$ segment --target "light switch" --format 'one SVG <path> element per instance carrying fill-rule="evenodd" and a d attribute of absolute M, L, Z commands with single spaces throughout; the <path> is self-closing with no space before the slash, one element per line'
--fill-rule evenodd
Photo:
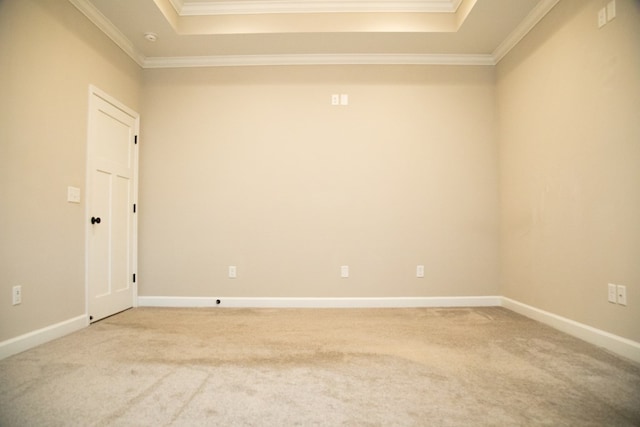
<path fill-rule="evenodd" d="M 67 195 L 67 201 L 71 203 L 80 203 L 80 189 L 78 188 L 69 186 L 68 188 Z"/>
<path fill-rule="evenodd" d="M 349 98 L 348 94 L 341 94 L 340 97 L 340 105 L 345 106 L 349 104 Z"/>

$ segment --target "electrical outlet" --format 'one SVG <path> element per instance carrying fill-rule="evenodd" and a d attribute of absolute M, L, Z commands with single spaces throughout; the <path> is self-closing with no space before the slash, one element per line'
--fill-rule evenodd
<path fill-rule="evenodd" d="M 237 276 L 237 270 L 236 266 L 229 266 L 228 269 L 228 277 L 231 278 L 236 278 Z"/>
<path fill-rule="evenodd" d="M 615 284 L 608 284 L 608 301 L 611 303 L 617 303 L 617 288 Z"/>
<path fill-rule="evenodd" d="M 20 285 L 16 286 L 13 286 L 12 291 L 12 304 L 15 305 L 21 304 L 21 299 L 22 294 Z"/>
<path fill-rule="evenodd" d="M 416 268 L 416 277 L 419 278 L 424 278 L 424 265 L 418 265 Z"/>
<path fill-rule="evenodd" d="M 341 278 L 348 278 L 349 276 L 349 266 L 347 265 L 343 265 L 340 270 L 341 272 Z"/>
<path fill-rule="evenodd" d="M 606 8 L 607 12 L 607 21 L 609 21 L 613 20 L 616 16 L 616 7 L 615 0 L 613 0 L 608 3 Z"/>
<path fill-rule="evenodd" d="M 597 18 L 598 28 L 600 28 L 607 24 L 607 16 L 606 9 L 607 8 L 603 7 L 598 12 Z"/>
<path fill-rule="evenodd" d="M 626 286 L 622 285 L 617 285 L 617 303 L 621 305 L 627 305 L 627 301 Z"/>

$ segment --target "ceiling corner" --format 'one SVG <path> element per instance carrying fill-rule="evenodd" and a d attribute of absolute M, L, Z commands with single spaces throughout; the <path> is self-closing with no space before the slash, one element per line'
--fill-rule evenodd
<path fill-rule="evenodd" d="M 132 42 L 116 27 L 91 3 L 87 0 L 68 0 L 73 5 L 104 33 L 140 66 L 143 67 L 146 59 L 144 55 L 136 49 Z"/>
<path fill-rule="evenodd" d="M 514 48 L 553 8 L 560 0 L 542 0 L 526 17 L 505 39 L 493 52 L 492 55 L 496 64 L 498 64 L 510 50 Z"/>

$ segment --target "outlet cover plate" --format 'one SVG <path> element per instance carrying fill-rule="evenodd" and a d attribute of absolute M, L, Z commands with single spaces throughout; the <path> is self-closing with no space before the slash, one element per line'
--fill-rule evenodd
<path fill-rule="evenodd" d="M 21 296 L 22 294 L 20 285 L 16 286 L 13 286 L 12 291 L 12 304 L 15 305 L 21 304 Z"/>
<path fill-rule="evenodd" d="M 617 288 L 615 284 L 608 284 L 608 301 L 611 303 L 617 303 Z"/>
<path fill-rule="evenodd" d="M 607 22 L 607 16 L 606 7 L 602 7 L 598 12 L 597 18 L 598 28 L 602 28 Z"/>
<path fill-rule="evenodd" d="M 348 278 L 349 276 L 349 267 L 348 265 L 344 265 L 340 267 L 341 274 L 341 278 Z"/>
<path fill-rule="evenodd" d="M 607 12 L 607 21 L 609 21 L 613 20 L 616 16 L 616 7 L 615 0 L 613 0 L 608 3 L 606 8 Z"/>

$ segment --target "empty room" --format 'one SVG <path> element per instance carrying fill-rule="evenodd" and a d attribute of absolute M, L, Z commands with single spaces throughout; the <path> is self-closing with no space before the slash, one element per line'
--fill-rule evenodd
<path fill-rule="evenodd" d="M 627 0 L 0 0 L 0 426 L 81 425 L 503 425 L 640 426 L 640 1 Z"/>

